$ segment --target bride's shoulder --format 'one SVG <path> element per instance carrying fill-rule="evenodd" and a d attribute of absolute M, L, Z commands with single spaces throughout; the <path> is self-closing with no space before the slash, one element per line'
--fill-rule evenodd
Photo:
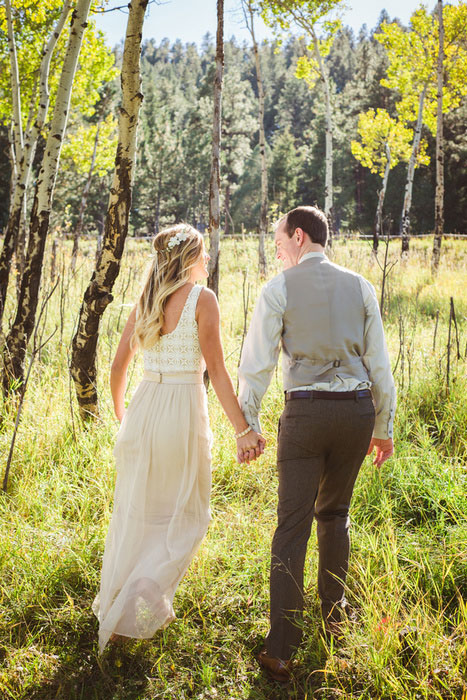
<path fill-rule="evenodd" d="M 203 286 L 199 295 L 197 307 L 197 315 L 218 315 L 219 311 L 219 307 L 218 300 L 216 294 L 212 290 L 208 288 Z"/>
<path fill-rule="evenodd" d="M 213 304 L 217 304 L 218 302 L 216 294 L 212 290 L 205 286 L 201 286 L 201 290 L 199 296 L 199 302 L 206 305 Z"/>

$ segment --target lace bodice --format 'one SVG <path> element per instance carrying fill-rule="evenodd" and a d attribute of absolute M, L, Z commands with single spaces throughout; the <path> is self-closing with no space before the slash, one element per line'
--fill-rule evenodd
<path fill-rule="evenodd" d="M 183 372 L 203 372 L 205 367 L 199 343 L 198 328 L 195 316 L 196 307 L 199 296 L 203 287 L 195 284 L 188 295 L 177 326 L 172 332 L 162 335 L 154 347 L 144 351 L 144 366 L 145 370 L 164 373 Z"/>

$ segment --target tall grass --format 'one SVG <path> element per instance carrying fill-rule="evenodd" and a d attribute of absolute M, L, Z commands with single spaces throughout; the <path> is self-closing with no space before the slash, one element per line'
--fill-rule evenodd
<path fill-rule="evenodd" d="M 357 483 L 352 510 L 352 554 L 347 593 L 357 612 L 357 621 L 349 625 L 343 646 L 329 649 L 320 638 L 319 603 L 315 585 L 317 558 L 312 536 L 306 570 L 305 638 L 293 683 L 287 690 L 265 680 L 253 657 L 268 629 L 268 580 L 270 540 L 275 526 L 276 494 L 275 455 L 277 422 L 283 405 L 280 373 L 275 374 L 263 405 L 263 430 L 269 442 L 264 456 L 251 466 L 236 464 L 232 431 L 211 390 L 209 394 L 211 424 L 214 432 L 212 520 L 208 535 L 175 597 L 177 620 L 149 641 L 135 641 L 97 658 L 97 624 L 89 608 L 98 586 L 103 544 L 111 510 L 114 475 L 112 448 L 117 425 L 112 413 L 108 382 L 109 365 L 131 305 L 137 295 L 149 250 L 149 244 L 130 240 L 113 302 L 102 323 L 99 356 L 101 419 L 87 431 L 80 426 L 67 368 L 70 344 L 83 290 L 92 266 L 94 251 L 90 244 L 82 251 L 76 275 L 70 275 L 70 245 L 62 243 L 58 260 L 61 281 L 49 305 L 45 333 L 58 329 L 33 368 L 13 458 L 9 491 L 0 498 L 2 578 L 0 584 L 0 697 L 14 700 L 181 699 L 340 698 L 358 699 L 467 698 L 467 528 L 466 524 L 467 384 L 465 375 L 467 246 L 452 240 L 445 243 L 439 277 L 431 278 L 429 242 L 416 242 L 407 263 L 396 265 L 389 279 L 385 324 L 399 391 L 399 404 L 395 428 L 396 455 L 378 472 L 367 458 Z M 242 284 L 250 284 L 250 312 L 262 284 L 256 273 L 256 242 L 248 239 L 223 242 L 220 298 L 225 352 L 235 376 L 243 329 Z M 365 274 L 379 290 L 381 273 L 367 245 L 358 241 L 336 243 L 332 259 Z M 461 361 L 451 347 L 451 377 L 446 383 L 449 296 L 454 296 L 460 333 Z M 4 404 L 0 443 L 5 462 L 13 430 L 14 409 Z M 129 397 L 142 374 L 140 357 L 130 369 Z M 272 245 L 268 240 L 272 275 L 275 269 Z M 13 311 L 13 288 L 6 316 Z M 51 275 L 47 269 L 44 294 Z"/>

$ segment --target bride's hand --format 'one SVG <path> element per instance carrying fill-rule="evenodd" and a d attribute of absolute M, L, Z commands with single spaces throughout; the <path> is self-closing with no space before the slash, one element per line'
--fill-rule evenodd
<path fill-rule="evenodd" d="M 263 436 L 252 429 L 251 431 L 244 436 L 237 439 L 237 459 L 239 463 L 254 461 L 263 453 L 266 442 Z"/>

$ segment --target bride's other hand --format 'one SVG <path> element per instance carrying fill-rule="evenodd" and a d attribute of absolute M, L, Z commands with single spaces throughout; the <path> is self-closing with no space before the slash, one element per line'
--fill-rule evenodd
<path fill-rule="evenodd" d="M 240 463 L 254 461 L 262 454 L 263 454 L 266 442 L 265 438 L 261 435 L 253 430 L 252 430 L 246 435 L 237 439 L 237 458 Z"/>

